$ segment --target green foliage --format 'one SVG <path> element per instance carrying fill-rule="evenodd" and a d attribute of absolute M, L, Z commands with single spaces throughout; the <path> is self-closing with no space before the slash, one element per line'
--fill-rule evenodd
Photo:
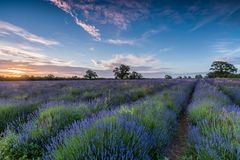
<path fill-rule="evenodd" d="M 102 94 L 102 93 L 90 90 L 91 91 L 87 91 L 83 92 L 83 94 L 81 96 L 82 99 L 87 100 L 92 100 L 96 98 L 101 96 Z"/>
<path fill-rule="evenodd" d="M 202 79 L 204 77 L 200 74 L 199 74 L 194 77 L 197 79 Z"/>
<path fill-rule="evenodd" d="M 134 101 L 140 98 L 145 96 L 145 94 L 147 94 L 146 88 L 138 88 L 136 89 L 131 89 L 129 92 L 130 98 L 133 102 Z"/>
<path fill-rule="evenodd" d="M 14 143 L 18 140 L 16 135 L 12 133 L 9 133 L 7 137 L 0 139 L 0 159 L 3 160 L 13 160 L 17 153 L 14 153 L 15 149 L 14 151 Z"/>
<path fill-rule="evenodd" d="M 8 123 L 15 119 L 19 116 L 23 115 L 23 114 L 27 115 L 27 114 L 32 112 L 36 109 L 37 109 L 38 104 L 34 104 L 18 105 L 8 104 L 6 105 L 0 105 L 0 133 L 5 129 Z"/>
<path fill-rule="evenodd" d="M 88 80 L 95 79 L 98 77 L 97 73 L 91 70 L 87 70 L 85 75 L 84 76 L 85 79 L 90 79 Z"/>
<path fill-rule="evenodd" d="M 134 128 L 126 128 L 125 124 L 119 121 L 119 117 L 115 116 L 108 116 L 98 120 L 90 127 L 83 130 L 81 134 L 78 134 L 65 142 L 67 144 L 58 146 L 53 154 L 54 160 L 72 159 L 76 159 L 76 152 L 88 153 L 88 152 L 92 154 L 86 154 L 84 157 L 91 160 L 91 157 L 95 157 L 97 159 L 101 159 L 100 154 L 101 150 L 107 150 L 109 153 L 114 154 L 121 155 L 122 150 L 120 148 L 116 150 L 114 149 L 116 145 L 127 146 L 133 144 L 138 145 L 139 141 L 139 137 L 135 135 L 133 131 L 128 130 L 134 130 Z M 139 155 L 139 150 L 143 148 L 136 147 L 134 151 L 134 157 L 143 156 Z M 89 149 L 94 147 L 99 149 L 100 151 L 96 150 L 91 152 Z M 106 142 L 111 142 L 107 145 Z M 66 142 L 68 141 L 71 143 Z M 65 149 L 70 148 L 72 149 Z"/>
<path fill-rule="evenodd" d="M 137 72 L 133 71 L 130 75 L 129 78 L 132 79 L 142 79 L 143 78 L 142 74 L 141 74 Z"/>
<path fill-rule="evenodd" d="M 128 79 L 130 74 L 130 67 L 126 65 L 122 64 L 118 67 L 117 67 L 113 70 L 115 78 L 118 79 Z"/>
<path fill-rule="evenodd" d="M 172 79 L 172 76 L 169 75 L 165 75 L 165 79 Z"/>
<path fill-rule="evenodd" d="M 199 121 L 205 118 L 208 119 L 212 119 L 215 115 L 215 111 L 210 107 L 214 105 L 214 102 L 208 101 L 204 101 L 196 105 L 192 108 L 191 109 L 190 111 L 189 109 L 189 118 L 192 124 L 196 125 Z"/>
<path fill-rule="evenodd" d="M 237 68 L 234 65 L 227 62 L 219 61 L 214 61 L 211 66 L 210 71 L 211 71 L 213 72 L 209 72 L 208 75 L 209 78 L 222 77 L 220 78 L 227 77 L 228 77 L 232 75 L 237 72 Z"/>
<path fill-rule="evenodd" d="M 46 131 L 50 131 L 53 132 L 53 131 L 61 129 L 67 124 L 74 121 L 74 120 L 78 120 L 82 118 L 83 117 L 85 113 L 84 111 L 85 111 L 83 107 L 72 107 L 58 106 L 54 106 L 56 107 L 51 107 L 40 113 L 38 120 L 39 129 Z"/>

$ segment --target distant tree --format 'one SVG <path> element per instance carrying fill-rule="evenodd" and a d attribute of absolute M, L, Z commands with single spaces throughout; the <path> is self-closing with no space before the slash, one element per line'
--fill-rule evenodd
<path fill-rule="evenodd" d="M 183 79 L 187 79 L 187 76 L 184 76 Z"/>
<path fill-rule="evenodd" d="M 180 76 L 178 76 L 177 79 L 182 79 L 182 77 Z"/>
<path fill-rule="evenodd" d="M 172 79 L 172 76 L 169 75 L 165 75 L 165 79 Z"/>
<path fill-rule="evenodd" d="M 50 74 L 45 77 L 47 80 L 54 80 L 55 78 L 56 77 L 52 74 Z"/>
<path fill-rule="evenodd" d="M 118 67 L 117 67 L 113 70 L 115 78 L 118 79 L 128 79 L 130 74 L 130 67 L 126 65 L 122 64 Z"/>
<path fill-rule="evenodd" d="M 137 72 L 133 71 L 130 75 L 129 78 L 132 79 L 142 79 L 143 78 L 142 74 L 141 74 Z"/>
<path fill-rule="evenodd" d="M 195 79 L 202 79 L 203 78 L 201 74 L 199 74 L 195 76 Z"/>
<path fill-rule="evenodd" d="M 93 79 L 96 79 L 98 77 L 97 73 L 91 70 L 87 70 L 85 75 L 84 76 L 85 79 L 91 79 L 89 80 Z"/>
<path fill-rule="evenodd" d="M 75 80 L 79 79 L 78 76 L 72 76 L 71 79 Z"/>
<path fill-rule="evenodd" d="M 208 75 L 209 78 L 222 77 L 228 77 L 232 74 L 236 73 L 237 72 L 237 68 L 234 65 L 227 62 L 221 61 L 214 61 L 211 66 L 210 71 L 211 71 L 213 72 L 209 72 Z"/>
<path fill-rule="evenodd" d="M 193 77 L 189 76 L 186 78 L 190 79 Z"/>

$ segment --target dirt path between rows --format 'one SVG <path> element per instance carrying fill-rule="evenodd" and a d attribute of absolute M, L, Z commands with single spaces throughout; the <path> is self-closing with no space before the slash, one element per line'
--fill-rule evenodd
<path fill-rule="evenodd" d="M 171 160 L 175 160 L 180 156 L 184 155 L 184 154 L 186 151 L 187 146 L 188 128 L 188 121 L 187 117 L 186 112 L 183 112 L 179 120 L 179 126 L 177 130 L 177 135 L 175 139 L 173 141 L 171 145 L 170 143 L 170 149 L 167 155 L 167 157 Z"/>
<path fill-rule="evenodd" d="M 167 157 L 171 160 L 177 160 L 180 156 L 184 156 L 186 152 L 187 147 L 188 135 L 188 121 L 187 110 L 187 106 L 182 110 L 182 111 L 178 120 L 179 125 L 177 131 L 176 137 L 173 140 L 169 147 L 169 151 L 167 153 Z M 195 86 L 194 86 L 189 98 L 187 105 L 188 105 L 192 102 L 192 97 L 195 90 L 195 88 L 198 82 L 196 82 Z"/>

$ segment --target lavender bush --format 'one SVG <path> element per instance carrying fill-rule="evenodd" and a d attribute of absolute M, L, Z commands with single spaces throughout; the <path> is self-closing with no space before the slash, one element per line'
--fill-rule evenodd
<path fill-rule="evenodd" d="M 92 120 L 82 122 L 80 121 L 75 123 L 71 126 L 52 139 L 50 144 L 46 146 L 48 153 L 44 158 L 47 159 L 120 159 L 154 159 L 159 158 L 164 155 L 165 148 L 170 142 L 175 132 L 177 123 L 177 116 L 186 102 L 191 91 L 193 84 L 189 83 L 185 84 L 183 83 L 152 97 L 150 97 L 141 103 L 130 107 L 123 107 L 111 114 Z"/>
<path fill-rule="evenodd" d="M 230 99 L 215 87 L 205 82 L 201 82 L 196 86 L 196 91 L 193 98 L 193 102 L 189 106 L 189 114 L 191 125 L 189 129 L 189 143 L 188 156 L 194 159 L 204 160 L 207 159 L 211 160 L 228 159 L 240 159 L 240 149 L 239 151 L 240 143 L 240 116 L 239 107 L 232 104 Z"/>
<path fill-rule="evenodd" d="M 0 157 L 10 157 L 13 159 L 22 159 L 41 158 L 42 154 L 46 151 L 46 147 L 45 147 L 48 143 L 48 139 L 54 136 L 62 129 L 66 126 L 78 120 L 82 120 L 102 110 L 106 110 L 113 109 L 119 106 L 115 104 L 122 104 L 122 103 L 134 101 L 146 95 L 146 94 L 150 94 L 160 90 L 164 87 L 173 85 L 175 82 L 162 83 L 162 81 L 152 81 L 152 84 L 148 81 L 142 81 L 138 82 L 130 81 L 122 81 L 125 83 L 119 83 L 119 86 L 114 86 L 115 90 L 118 91 L 115 95 L 119 95 L 121 97 L 127 97 L 123 101 L 119 102 L 120 99 L 115 99 L 113 94 L 109 94 L 105 97 L 96 97 L 93 99 L 85 101 L 73 102 L 58 100 L 60 101 L 47 102 L 40 107 L 37 111 L 32 114 L 30 119 L 27 123 L 20 125 L 16 128 L 7 130 L 4 137 L 0 140 L 0 144 L 5 147 L 0 150 Z M 63 88 L 59 90 L 62 90 L 68 94 L 69 88 L 74 95 L 77 95 L 84 91 L 85 87 L 83 90 L 77 89 L 73 92 L 72 84 L 68 85 L 64 83 L 58 82 L 57 88 Z M 95 89 L 99 86 L 92 86 L 94 85 L 90 80 L 89 88 L 87 90 L 90 88 Z M 102 92 L 105 90 L 109 90 L 106 82 L 101 82 L 105 84 Z M 111 85 L 116 84 L 116 82 L 111 82 Z M 56 87 L 56 84 L 51 86 Z M 54 94 L 49 95 L 55 95 L 59 93 Z M 133 86 L 130 88 L 131 84 Z"/>

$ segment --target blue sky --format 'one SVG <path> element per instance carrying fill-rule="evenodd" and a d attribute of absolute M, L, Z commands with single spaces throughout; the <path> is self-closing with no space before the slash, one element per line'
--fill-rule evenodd
<path fill-rule="evenodd" d="M 19 1 L 15 0 L 0 0 L 0 73 L 5 74 L 20 75 L 24 74 L 35 75 L 45 75 L 51 73 L 55 75 L 71 76 L 76 75 L 81 77 L 88 68 L 96 70 L 99 75 L 105 77 L 112 77 L 112 69 L 120 64 L 126 64 L 131 66 L 133 70 L 140 72 L 146 77 L 162 77 L 166 74 L 177 75 L 191 75 L 207 72 L 213 60 L 223 60 L 232 63 L 240 68 L 240 48 L 239 44 L 240 40 L 240 32 L 239 28 L 240 22 L 240 2 L 236 0 L 211 0 L 207 1 L 199 0 L 194 1 L 190 0 L 180 0 L 176 1 L 172 0 L 144 1 L 131 0 L 111 1 L 89 0 L 33 0 L 23 0 Z"/>

